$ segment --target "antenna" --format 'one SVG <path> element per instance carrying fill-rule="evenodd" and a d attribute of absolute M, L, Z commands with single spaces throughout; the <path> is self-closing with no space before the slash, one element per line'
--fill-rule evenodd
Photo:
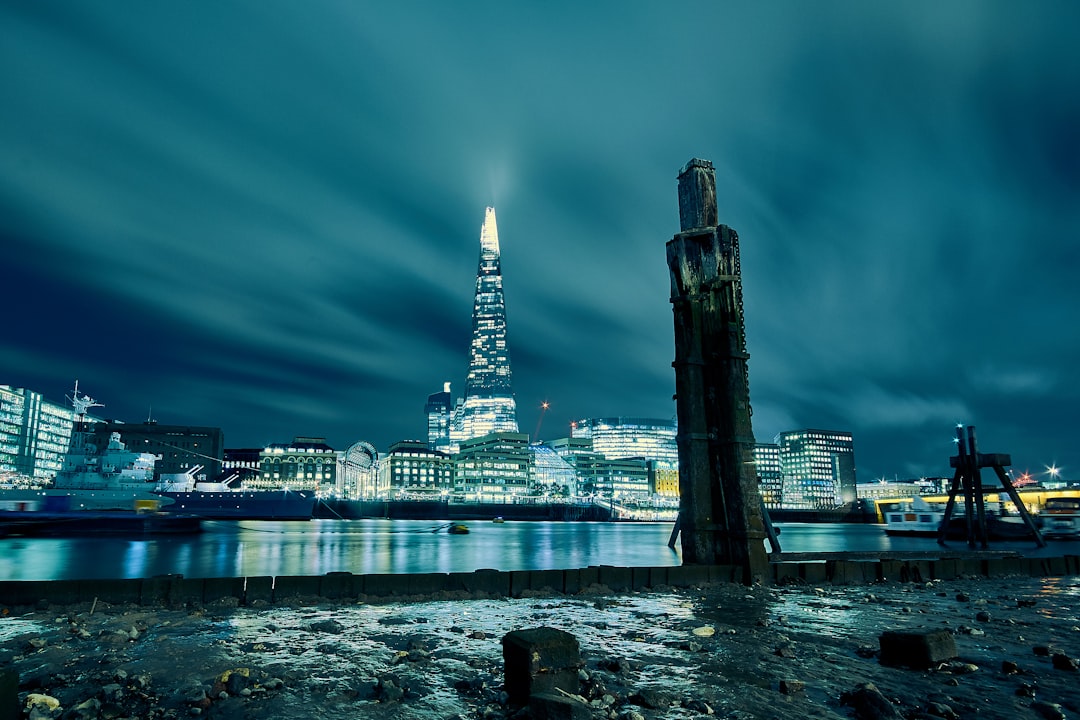
<path fill-rule="evenodd" d="M 80 398 L 78 384 L 78 380 L 76 379 L 72 396 L 67 397 L 76 413 L 81 419 L 90 407 L 103 407 L 104 405 L 95 401 L 95 400 L 84 393 Z"/>

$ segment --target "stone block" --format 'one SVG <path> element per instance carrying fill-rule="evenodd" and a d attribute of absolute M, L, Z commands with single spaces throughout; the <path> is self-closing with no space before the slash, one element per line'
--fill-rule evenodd
<path fill-rule="evenodd" d="M 827 564 L 824 562 L 805 562 L 800 564 L 800 573 L 803 580 L 810 584 L 821 584 L 827 581 Z"/>
<path fill-rule="evenodd" d="M 448 573 L 419 573 L 408 575 L 408 590 L 410 595 L 434 595 L 442 592 L 447 589 L 448 583 Z"/>
<path fill-rule="evenodd" d="M 221 577 L 219 578 L 205 578 L 202 582 L 202 602 L 209 603 L 228 598 L 235 598 L 242 601 L 244 594 L 244 577 Z"/>
<path fill-rule="evenodd" d="M 578 672 L 581 664 L 579 643 L 572 634 L 548 626 L 508 632 L 502 639 L 506 691 L 512 705 L 524 706 L 531 695 L 558 690 L 573 694 L 579 694 Z"/>
<path fill-rule="evenodd" d="M 273 599 L 273 586 L 274 578 L 270 576 L 257 576 L 245 578 L 244 594 L 243 601 L 247 606 L 257 602 L 263 602 L 270 603 Z"/>
<path fill-rule="evenodd" d="M 319 576 L 277 576 L 274 582 L 274 601 L 281 601 L 289 598 L 306 597 L 317 597 L 319 593 L 319 587 L 321 579 Z"/>
<path fill-rule="evenodd" d="M 893 630 L 884 632 L 879 638 L 880 646 L 880 661 L 882 665 L 901 666 L 922 669 L 956 658 L 957 654 L 954 636 L 947 630 L 920 631 Z"/>
<path fill-rule="evenodd" d="M 601 565 L 599 568 L 599 583 L 609 588 L 613 591 L 619 592 L 631 589 L 632 581 L 632 573 L 630 568 L 626 567 Z"/>
<path fill-rule="evenodd" d="M 78 593 L 82 598 L 91 600 L 95 598 L 108 603 L 117 604 L 129 603 L 136 604 L 140 603 L 141 587 L 141 579 L 91 579 L 78 581 L 79 585 Z"/>

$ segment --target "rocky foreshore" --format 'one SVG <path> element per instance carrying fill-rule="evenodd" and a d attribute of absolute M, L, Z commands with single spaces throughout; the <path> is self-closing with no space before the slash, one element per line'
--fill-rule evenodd
<path fill-rule="evenodd" d="M 771 587 L 722 584 L 618 594 L 598 585 L 572 596 L 412 598 L 391 603 L 338 603 L 315 597 L 283 605 L 220 603 L 156 608 L 90 602 L 67 606 L 0 607 L 0 718 L 154 719 L 183 718 L 478 718 L 560 717 L 637 720 L 641 718 L 995 718 L 1067 718 L 1080 713 L 1079 622 L 1080 578 L 970 578 L 948 581 L 813 586 L 797 582 Z M 556 707 L 513 708 L 504 689 L 502 638 L 508 631 L 547 626 L 571 633 L 581 645 L 577 684 Z M 949 631 L 956 655 L 919 669 L 881 664 L 879 638 L 886 631 Z"/>

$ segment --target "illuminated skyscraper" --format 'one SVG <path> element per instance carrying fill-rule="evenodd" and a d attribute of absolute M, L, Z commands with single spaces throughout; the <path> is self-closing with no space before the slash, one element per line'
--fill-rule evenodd
<path fill-rule="evenodd" d="M 512 391 L 510 363 L 507 345 L 507 322 L 501 272 L 499 242 L 494 208 L 488 206 L 481 232 L 481 248 L 477 275 L 473 315 L 473 329 L 464 401 L 455 411 L 450 434 L 451 448 L 455 449 L 464 441 L 495 432 L 517 433 L 516 405 Z"/>
<path fill-rule="evenodd" d="M 856 501 L 856 480 L 853 443 L 853 438 L 850 432 L 814 429 L 780 432 L 774 440 L 779 447 L 779 457 L 783 475 L 782 486 L 782 507 L 793 509 L 831 509 L 841 504 Z"/>

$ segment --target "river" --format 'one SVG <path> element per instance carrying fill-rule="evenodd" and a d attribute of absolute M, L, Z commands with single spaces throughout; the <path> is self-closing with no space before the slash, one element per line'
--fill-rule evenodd
<path fill-rule="evenodd" d="M 360 520 L 314 520 L 307 522 L 238 521 L 207 521 L 200 535 L 140 539 L 103 537 L 69 538 L 0 538 L 0 580 L 113 579 L 179 574 L 189 577 L 218 577 L 316 575 L 339 571 L 361 574 L 388 573 L 469 572 L 479 569 L 522 570 L 578 568 L 594 565 L 637 566 L 668 566 L 681 564 L 680 553 L 666 546 L 672 530 L 672 523 L 526 522 L 469 522 L 470 534 L 448 535 L 445 523 L 409 520 L 364 519 Z M 785 553 L 937 551 L 934 539 L 887 537 L 881 525 L 780 523 L 780 542 Z M 1047 548 L 1037 549 L 1033 542 L 990 543 L 991 550 L 1015 550 L 1031 556 L 1080 555 L 1080 541 L 1051 541 Z M 964 552 L 967 547 L 959 542 L 949 544 L 950 551 Z"/>

